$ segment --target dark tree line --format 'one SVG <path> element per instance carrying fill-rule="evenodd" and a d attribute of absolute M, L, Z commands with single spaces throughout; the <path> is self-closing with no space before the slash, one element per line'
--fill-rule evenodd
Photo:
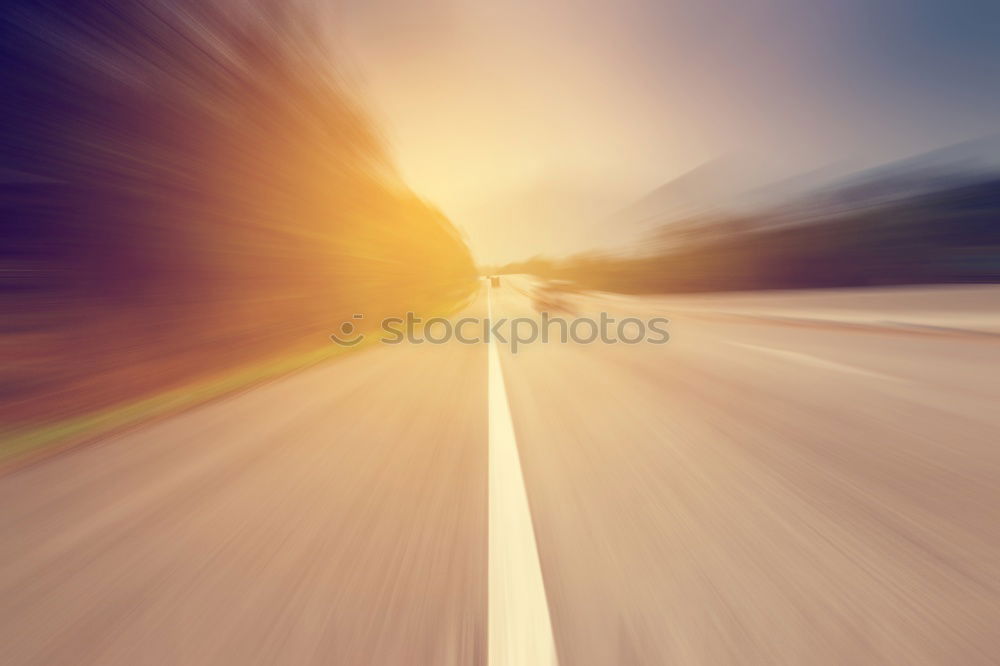
<path fill-rule="evenodd" d="M 500 272 L 527 272 L 550 278 L 570 280 L 585 288 L 640 293 L 688 292 L 851 287 L 936 283 L 1000 283 L 1000 179 L 973 182 L 879 206 L 839 213 L 821 220 L 770 228 L 744 219 L 725 227 L 730 230 L 670 250 L 647 251 L 640 256 L 603 256 L 595 253 L 556 261 L 540 258 L 503 267 Z"/>
<path fill-rule="evenodd" d="M 104 404 L 297 345 L 324 343 L 328 331 L 355 312 L 380 313 L 435 307 L 472 287 L 475 270 L 466 246 L 446 217 L 408 190 L 399 179 L 361 105 L 344 87 L 319 22 L 306 3 L 253 2 L 233 3 L 210 0 L 12 0 L 0 15 L 0 156 L 0 301 L 5 315 L 0 332 L 19 355 L 3 385 L 16 398 L 6 416 L 21 418 L 40 400 L 47 417 Z"/>

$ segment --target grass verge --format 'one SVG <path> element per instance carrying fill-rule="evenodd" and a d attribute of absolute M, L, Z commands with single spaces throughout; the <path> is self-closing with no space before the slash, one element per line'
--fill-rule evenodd
<path fill-rule="evenodd" d="M 365 349 L 372 348 L 385 334 L 369 333 L 361 343 L 351 347 L 329 344 L 317 349 L 300 352 L 245 365 L 210 378 L 193 382 L 189 385 L 109 408 L 43 425 L 0 431 L 0 470 L 25 459 L 54 450 L 61 450 L 155 418 L 171 415 L 207 402 L 336 358 Z M 454 304 L 428 316 L 449 316 L 466 308 L 474 299 L 479 290 L 474 290 Z"/>

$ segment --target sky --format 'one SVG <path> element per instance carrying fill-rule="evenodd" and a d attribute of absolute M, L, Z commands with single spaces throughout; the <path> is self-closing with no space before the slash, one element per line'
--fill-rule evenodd
<path fill-rule="evenodd" d="M 1000 2 L 961 0 L 550 0 L 336 0 L 336 31 L 355 68 L 361 91 L 386 136 L 402 174 L 414 190 L 438 206 L 463 230 L 479 262 L 496 263 L 543 254 L 558 256 L 589 248 L 587 229 L 659 185 L 712 160 L 734 159 L 777 178 L 847 160 L 869 165 L 1000 131 Z"/>

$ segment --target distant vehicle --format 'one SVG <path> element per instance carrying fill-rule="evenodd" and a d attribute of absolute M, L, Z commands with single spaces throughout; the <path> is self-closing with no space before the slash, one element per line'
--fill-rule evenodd
<path fill-rule="evenodd" d="M 499 288 L 500 286 L 500 277 L 498 276 L 490 276 L 490 283 L 491 287 L 495 288 Z"/>

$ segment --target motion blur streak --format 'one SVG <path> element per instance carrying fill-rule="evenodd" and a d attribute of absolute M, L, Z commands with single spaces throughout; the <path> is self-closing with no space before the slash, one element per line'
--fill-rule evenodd
<path fill-rule="evenodd" d="M 997 411 L 1000 317 L 988 306 L 1000 300 L 1000 287 L 874 289 L 861 296 L 845 291 L 743 296 L 730 294 L 639 298 L 579 294 L 568 301 L 581 316 L 605 310 L 617 315 L 671 314 L 671 342 L 664 346 L 534 344 L 502 357 L 560 662 L 582 666 L 688 664 L 995 664 L 1000 616 L 1000 530 L 995 515 L 1000 502 L 1000 416 Z M 511 276 L 493 298 L 494 317 L 530 315 L 531 281 Z M 776 356 L 733 343 L 788 352 Z"/>
<path fill-rule="evenodd" d="M 0 66 L 4 99 L 0 128 L 0 200 L 4 239 L 0 267 L 4 344 L 2 425 L 24 427 L 88 413 L 266 357 L 325 346 L 328 333 L 357 311 L 372 315 L 446 307 L 470 292 L 474 270 L 467 248 L 447 219 L 407 189 L 398 178 L 364 112 L 339 83 L 318 8 L 306 3 L 229 3 L 198 0 L 32 1 L 6 2 L 0 22 Z"/>
<path fill-rule="evenodd" d="M 0 666 L 845 666 L 987 666 L 1000 656 L 1000 160 L 1000 4 L 995 0 L 755 0 L 6 0 L 0 24 Z M 348 51 L 377 65 L 370 89 L 354 74 Z M 470 319 L 466 333 L 487 321 L 488 345 L 449 335 Z M 417 337 L 382 345 L 418 318 Z"/>
<path fill-rule="evenodd" d="M 577 311 L 673 315 L 669 345 L 527 344 L 517 355 L 495 344 L 503 374 L 559 663 L 578 666 L 689 664 L 995 664 L 1000 606 L 1000 537 L 995 510 L 1000 502 L 997 395 L 1000 321 L 974 313 L 998 297 L 997 286 L 873 291 L 861 300 L 848 293 L 804 292 L 795 296 L 614 297 L 580 294 L 572 299 Z M 259 664 L 486 665 L 488 652 L 488 596 L 488 477 L 487 347 L 455 343 L 380 346 L 0 476 L 0 664 Z M 510 277 L 493 295 L 493 317 L 531 316 L 530 280 Z M 487 316 L 483 292 L 458 316 Z M 897 325 L 871 322 L 890 311 Z"/>
<path fill-rule="evenodd" d="M 485 663 L 486 609 L 486 361 L 483 347 L 454 346 L 384 347 L 312 369 L 213 404 L 0 477 L 0 662 L 6 666 L 97 665 L 378 665 L 419 664 L 453 666 Z"/>

